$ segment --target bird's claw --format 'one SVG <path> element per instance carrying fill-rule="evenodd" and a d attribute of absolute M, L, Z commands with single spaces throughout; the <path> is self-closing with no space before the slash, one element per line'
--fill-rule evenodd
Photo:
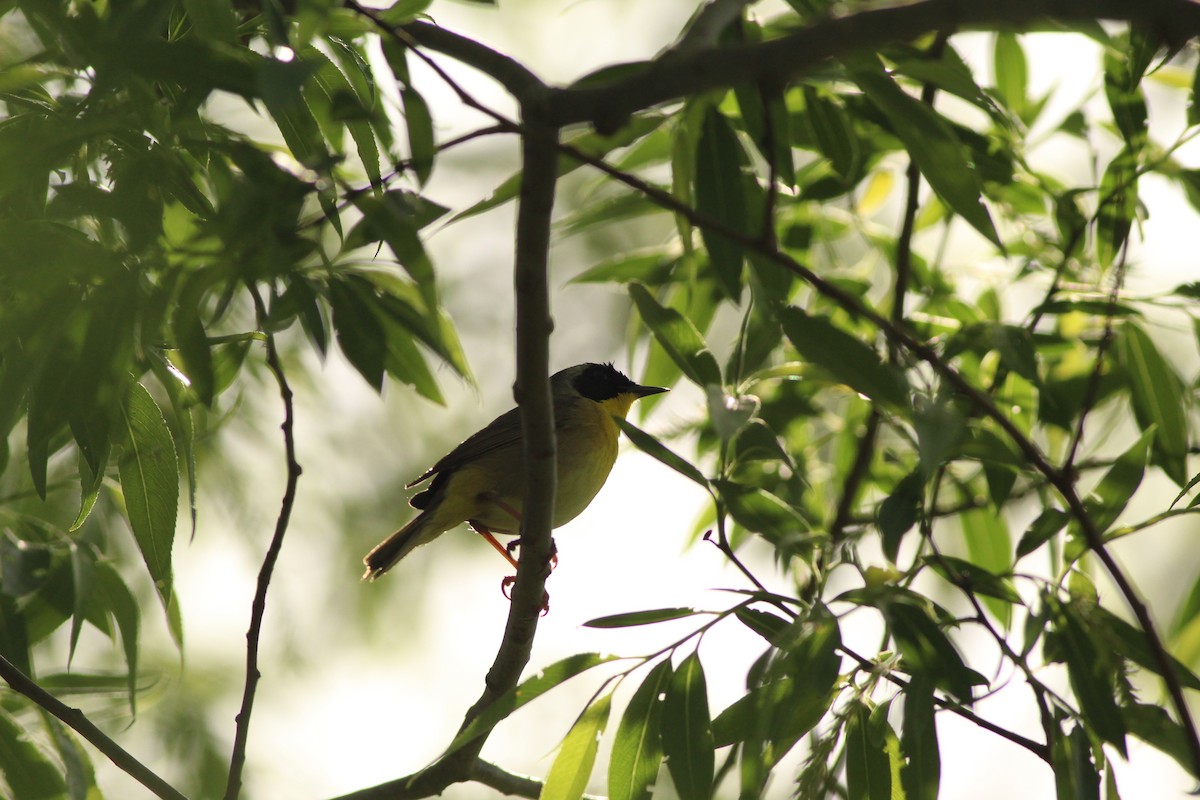
<path fill-rule="evenodd" d="M 558 564 L 557 546 L 553 536 L 550 541 L 550 553 L 548 561 L 548 565 L 551 573 L 557 568 Z M 517 538 L 507 543 L 506 548 L 510 556 L 515 556 L 516 552 L 521 547 L 521 539 Z"/>
<path fill-rule="evenodd" d="M 511 593 L 511 588 L 515 583 L 516 579 L 516 575 L 511 575 L 503 578 L 501 584 L 501 591 L 505 598 L 511 602 L 512 598 Z M 549 595 L 547 591 L 543 590 L 543 596 L 540 611 L 540 616 L 546 616 L 549 611 Z"/>

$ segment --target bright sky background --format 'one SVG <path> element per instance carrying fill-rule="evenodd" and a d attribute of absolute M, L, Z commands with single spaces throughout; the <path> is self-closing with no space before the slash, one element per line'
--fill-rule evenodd
<path fill-rule="evenodd" d="M 382 400 L 335 356 L 297 388 L 301 481 L 297 508 L 268 602 L 263 679 L 252 725 L 248 784 L 256 798 L 322 798 L 404 775 L 430 762 L 452 737 L 492 661 L 508 608 L 498 589 L 507 568 L 486 545 L 460 529 L 415 552 L 377 584 L 359 583 L 361 554 L 407 516 L 401 485 L 447 449 L 511 404 L 511 207 L 439 232 L 430 241 L 451 314 L 461 325 L 480 389 L 471 391 L 444 372 L 449 404 L 445 410 L 413 398 L 403 387 L 389 385 Z M 687 544 L 705 496 L 696 486 L 641 453 L 626 451 L 597 500 L 581 517 L 556 532 L 561 564 L 548 583 L 553 611 L 541 621 L 532 667 L 584 650 L 633 655 L 654 651 L 690 629 L 690 621 L 615 632 L 582 628 L 585 620 L 622 611 L 667 606 L 726 607 L 734 601 L 717 587 L 746 587 L 712 546 Z M 206 665 L 241 663 L 250 598 L 263 545 L 273 524 L 283 483 L 274 406 L 256 434 L 247 431 L 235 451 L 260 482 L 244 488 L 248 508 L 235 514 L 201 503 L 200 530 L 191 544 L 182 536 L 176 559 L 188 635 L 187 666 L 178 681 L 203 681 Z M 603 64 L 651 56 L 674 38 L 694 7 L 687 2 L 579 1 L 504 4 L 499 13 L 464 4 L 435 4 L 436 21 L 512 54 L 547 79 L 566 81 Z M 945 712 L 938 716 L 945 798 L 1053 797 L 1051 772 L 1026 752 Z M 555 250 L 553 369 L 586 360 L 619 359 L 627 302 L 615 287 L 563 286 L 568 277 L 598 259 L 571 241 Z M 557 744 L 596 686 L 596 679 L 575 681 L 518 713 L 492 736 L 483 755 L 512 771 L 545 776 Z M 456 209 L 483 197 L 515 168 L 515 141 L 467 147 L 438 164 L 431 195 Z M 737 623 L 717 627 L 702 644 L 713 714 L 741 695 L 746 669 L 765 644 Z M 1170 229 L 1195 229 L 1195 213 L 1172 200 L 1153 204 L 1141 272 L 1168 286 L 1194 274 L 1194 247 L 1178 247 Z M 1056 83 L 1067 98 L 1094 89 L 1096 48 L 1064 37 L 1034 37 L 1030 72 L 1035 92 Z M 1131 763 L 1119 772 L 1124 800 L 1172 797 L 1192 788 L 1172 762 L 1131 740 Z M 1041 739 L 1036 719 L 1013 716 L 1030 705 L 1019 682 L 977 707 L 981 715 Z M 475 126 L 449 93 L 425 82 L 442 140 Z M 1138 562 L 1139 553 L 1122 552 L 1153 601 L 1170 577 L 1171 553 Z M 698 392 L 680 388 L 646 424 L 655 431 L 692 416 L 703 402 Z M 345 507 L 358 503 L 371 529 L 355 532 L 362 549 L 348 552 L 333 531 Z M 878 646 L 878 629 L 859 613 L 843 624 L 843 635 L 868 657 Z M 450 69 L 469 90 L 512 110 L 489 82 L 466 70 Z M 972 63 L 990 63 L 990 39 L 980 36 L 955 41 Z M 750 547 L 748 557 L 758 575 L 779 582 L 765 547 Z M 109 797 L 143 796 L 122 777 L 105 771 L 103 785 Z M 347 612 L 373 614 L 368 642 L 339 622 Z M 135 753 L 150 747 L 154 733 L 140 720 L 129 733 Z M 241 686 L 217 702 L 230 734 Z M 1076 153 L 1056 151 L 1043 154 L 1064 169 L 1087 169 Z M 490 791 L 455 786 L 446 798 L 489 797 Z M 640 673 L 619 694 L 609 734 Z M 773 797 L 790 797 L 786 769 L 773 786 Z M 603 792 L 604 767 L 598 766 L 592 791 Z M 980 281 L 999 278 L 982 266 Z"/>

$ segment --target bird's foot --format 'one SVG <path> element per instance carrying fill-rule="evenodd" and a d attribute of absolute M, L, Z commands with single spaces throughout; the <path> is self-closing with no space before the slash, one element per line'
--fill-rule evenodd
<path fill-rule="evenodd" d="M 511 601 L 511 588 L 516 580 L 515 574 L 502 579 L 501 587 L 501 591 L 505 598 Z M 540 611 L 540 616 L 544 616 L 548 614 L 549 610 L 549 595 L 547 591 L 543 590 L 543 596 Z"/>
<path fill-rule="evenodd" d="M 558 563 L 557 546 L 555 540 L 551 536 L 550 545 L 550 554 L 548 560 L 548 566 L 551 572 L 558 567 Z M 509 542 L 506 546 L 507 551 L 510 557 L 514 557 L 521 544 L 521 539 L 517 538 Z"/>

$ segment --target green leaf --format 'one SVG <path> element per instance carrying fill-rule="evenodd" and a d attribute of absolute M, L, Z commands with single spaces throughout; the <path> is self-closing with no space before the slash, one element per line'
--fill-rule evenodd
<path fill-rule="evenodd" d="M 884 363 L 873 349 L 823 316 L 814 316 L 793 305 L 779 310 L 779 316 L 785 335 L 804 359 L 824 369 L 837 381 L 877 402 L 885 403 L 900 411 L 908 408 L 909 389 L 902 373 L 892 365 Z"/>
<path fill-rule="evenodd" d="M 697 653 L 693 651 L 677 668 L 668 687 L 663 707 L 662 744 L 666 762 L 680 800 L 707 800 L 712 797 L 715 762 L 713 736 L 704 671 Z"/>
<path fill-rule="evenodd" d="M 847 797 L 851 800 L 896 800 L 893 793 L 894 769 L 899 757 L 899 746 L 894 732 L 886 720 L 887 704 L 873 710 L 861 702 L 856 704 L 848 717 L 845 733 Z"/>
<path fill-rule="evenodd" d="M 601 697 L 586 708 L 563 740 L 540 793 L 539 800 L 579 800 L 585 791 L 595 760 L 600 738 L 606 726 L 610 714 L 612 694 L 610 693 Z"/>
<path fill-rule="evenodd" d="M 935 716 L 933 684 L 923 677 L 919 676 L 911 679 L 904 692 L 903 723 L 901 739 L 901 749 L 907 760 L 901 770 L 901 783 L 907 800 L 937 800 L 940 780 L 940 754 Z"/>
<path fill-rule="evenodd" d="M 1163 671 L 1156 656 L 1150 647 L 1144 632 L 1101 606 L 1097 606 L 1089 610 L 1088 626 L 1109 639 L 1109 649 L 1141 667 L 1162 677 Z M 1184 688 L 1200 691 L 1200 678 L 1192 670 L 1168 653 L 1175 677 Z"/>
<path fill-rule="evenodd" d="M 1000 32 L 996 34 L 993 52 L 993 65 L 995 76 L 995 91 L 1012 112 L 1022 119 L 1027 106 L 1027 89 L 1028 85 L 1027 66 L 1025 55 L 1017 36 L 1010 32 Z"/>
<path fill-rule="evenodd" d="M 714 108 L 710 108 L 705 115 L 697 145 L 695 167 L 695 193 L 697 210 L 738 232 L 748 231 L 748 214 L 742 171 L 746 156 L 729 121 Z M 744 252 L 740 244 L 703 226 L 701 235 L 719 284 L 726 295 L 736 302 L 741 293 Z"/>
<path fill-rule="evenodd" d="M 423 186 L 429 179 L 433 166 L 436 149 L 432 117 L 428 105 L 420 94 L 410 86 L 405 86 L 401 91 L 401 99 L 404 110 L 404 117 L 409 141 L 411 164 L 419 183 Z"/>
<path fill-rule="evenodd" d="M 206 39 L 211 39 L 230 44 L 234 44 L 236 32 L 236 20 L 230 0 L 184 0 L 183 5 L 196 33 Z"/>
<path fill-rule="evenodd" d="M 779 542 L 809 531 L 810 525 L 793 507 L 777 496 L 766 490 L 725 480 L 718 480 L 713 482 L 733 519 L 751 532 L 764 534 L 773 541 Z"/>
<path fill-rule="evenodd" d="M 136 687 L 138 656 L 138 643 L 140 610 L 136 600 L 111 562 L 102 560 L 96 563 L 94 576 L 96 597 L 115 620 L 120 633 L 126 664 L 127 684 L 131 714 L 136 716 Z"/>
<path fill-rule="evenodd" d="M 1187 479 L 1188 429 L 1185 411 L 1187 401 L 1182 390 L 1182 382 L 1177 372 L 1161 354 L 1146 332 L 1133 321 L 1126 321 L 1121 326 L 1116 342 L 1116 353 L 1128 376 L 1132 404 L 1139 427 L 1144 431 L 1155 429 L 1150 462 L 1157 464 L 1178 485 L 1182 486 Z"/>
<path fill-rule="evenodd" d="M 989 509 L 970 509 L 959 518 L 967 547 L 967 551 L 972 561 L 986 572 L 996 576 L 1010 574 L 1013 562 L 1013 548 L 1007 523 L 1003 515 L 994 513 Z M 1003 626 L 1007 628 L 1011 621 L 1012 607 L 1009 602 L 1021 603 L 1019 596 L 1013 601 L 1015 590 L 1006 591 L 990 583 L 990 591 L 977 590 L 985 595 L 983 601 L 985 605 Z"/>
<path fill-rule="evenodd" d="M 364 297 L 344 281 L 331 281 L 329 285 L 329 297 L 333 315 L 333 324 L 340 347 L 348 360 L 377 392 L 382 390 L 383 377 L 388 351 L 387 342 L 382 324 Z"/>
<path fill-rule="evenodd" d="M 1090 728 L 1097 736 L 1113 745 L 1126 758 L 1125 728 L 1114 693 L 1115 689 L 1112 658 L 1100 656 L 1108 652 L 1106 644 L 1098 640 L 1097 631 L 1086 623 L 1072 604 L 1064 603 L 1050 595 L 1047 600 L 1055 635 L 1060 638 L 1060 645 L 1053 650 L 1066 662 L 1070 683 Z"/>
<path fill-rule="evenodd" d="M 566 681 L 596 666 L 616 660 L 616 656 L 593 653 L 580 653 L 561 659 L 502 695 L 486 708 L 459 732 L 444 753 L 442 757 L 456 751 L 479 736 L 492 730 L 497 724 L 515 711 Z"/>
<path fill-rule="evenodd" d="M 987 682 L 967 667 L 951 641 L 925 609 L 907 603 L 891 602 L 884 605 L 884 612 L 903 658 L 904 668 L 912 673 L 927 676 L 935 685 L 954 696 L 958 701 L 969 705 L 972 701 L 972 685 Z"/>
<path fill-rule="evenodd" d="M 652 285 L 656 285 L 666 280 L 675 261 L 662 252 L 657 250 L 649 253 L 635 254 L 624 253 L 597 263 L 571 279 L 571 283 L 627 283 L 635 280 Z"/>
<path fill-rule="evenodd" d="M 599 628 L 620 628 L 637 626 L 684 618 L 704 613 L 691 608 L 664 608 L 610 615 L 593 619 L 584 623 L 584 627 Z"/>
<path fill-rule="evenodd" d="M 1035 551 L 1066 526 L 1071 516 L 1066 512 L 1056 508 L 1050 507 L 1044 509 L 1027 530 L 1018 543 L 1016 553 L 1018 559 Z"/>
<path fill-rule="evenodd" d="M 87 752 L 71 730 L 47 713 L 43 712 L 43 719 L 64 769 L 68 800 L 99 800 L 100 794 L 95 779 L 94 769 Z"/>
<path fill-rule="evenodd" d="M 1020 604 L 1022 599 L 1009 578 L 995 574 L 975 564 L 960 558 L 944 555 L 929 555 L 921 559 L 926 563 L 947 581 L 970 592 L 1002 600 L 1008 603 Z"/>
<path fill-rule="evenodd" d="M 1136 154 L 1126 147 L 1107 166 L 1100 183 L 1100 205 L 1097 212 L 1096 237 L 1097 258 L 1101 266 L 1106 269 L 1112 266 L 1127 239 L 1137 213 L 1138 199 L 1138 167 Z"/>
<path fill-rule="evenodd" d="M 631 282 L 628 288 L 640 316 L 663 349 L 690 380 L 701 388 L 711 384 L 721 385 L 720 368 L 715 358 L 708 349 L 703 337 L 690 320 L 675 309 L 661 305 L 643 283 Z"/>
<path fill-rule="evenodd" d="M 33 741 L 30 735 L 17 720 L 4 709 L 0 708 L 0 773 L 13 797 L 22 800 L 58 800 L 66 790 L 66 785 L 58 769 Z"/>
<path fill-rule="evenodd" d="M 136 382 L 131 384 L 121 409 L 127 435 L 124 452 L 119 460 L 119 474 L 127 515 L 135 538 L 159 594 L 165 604 L 170 596 L 172 579 L 171 556 L 178 511 L 179 475 L 174 443 L 161 411 L 145 387 Z"/>
<path fill-rule="evenodd" d="M 907 151 L 933 189 L 948 206 L 997 247 L 1003 248 L 989 213 L 981 201 L 981 179 L 968 159 L 965 149 L 946 120 L 922 102 L 906 93 L 884 72 L 877 62 L 853 72 L 853 79 L 890 122 L 891 131 L 903 142 Z"/>
<path fill-rule="evenodd" d="M 827 96 L 815 87 L 806 84 L 802 88 L 805 106 L 804 119 L 821 153 L 828 158 L 833 168 L 845 181 L 855 177 L 861 161 L 861 156 L 858 137 L 844 109 L 836 100 Z"/>
<path fill-rule="evenodd" d="M 90 610 L 91 594 L 96 561 L 93 552 L 90 548 L 80 547 L 72 547 L 70 553 L 73 593 L 73 602 L 72 619 L 67 660 L 68 669 L 72 663 L 80 632 Z"/>
<path fill-rule="evenodd" d="M 1181 767 L 1195 778 L 1199 778 L 1184 728 L 1170 717 L 1166 710 L 1160 706 L 1140 703 L 1127 703 L 1120 706 L 1120 713 L 1128 733 L 1149 744 L 1174 759 Z"/>
<path fill-rule="evenodd" d="M 924 482 L 920 471 L 914 471 L 899 481 L 891 493 L 879 506 L 876 520 L 876 524 L 880 531 L 885 556 L 892 564 L 896 563 L 903 536 L 913 527 L 919 518 L 924 494 Z"/>
<path fill-rule="evenodd" d="M 614 418 L 619 427 L 630 439 L 636 447 L 670 468 L 704 488 L 709 490 L 709 483 L 701 471 L 688 461 L 665 446 L 654 437 L 638 428 L 626 420 L 619 418 Z"/>
<path fill-rule="evenodd" d="M 661 661 L 650 671 L 633 695 L 623 715 L 614 740 L 608 776 L 608 788 L 610 800 L 649 800 L 651 787 L 657 776 L 663 756 L 661 737 L 662 696 L 672 681 L 673 672 L 669 658 Z"/>
<path fill-rule="evenodd" d="M 1144 432 L 1135 443 L 1116 460 L 1093 491 L 1085 498 L 1084 503 L 1095 528 L 1100 533 L 1107 531 L 1120 515 L 1142 481 L 1150 444 L 1154 434 L 1152 430 Z"/>
<path fill-rule="evenodd" d="M 277 125 L 288 147 L 299 162 L 312 169 L 323 170 L 327 168 L 331 160 L 316 119 L 301 95 L 301 88 L 315 70 L 316 65 L 299 59 L 287 62 L 274 59 L 263 59 L 257 68 L 257 80 L 259 96 Z"/>

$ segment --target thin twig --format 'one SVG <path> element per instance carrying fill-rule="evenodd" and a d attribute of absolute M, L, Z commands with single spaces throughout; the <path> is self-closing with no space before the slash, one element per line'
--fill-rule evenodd
<path fill-rule="evenodd" d="M 4 657 L 0 655 L 0 676 L 16 692 L 24 696 L 68 726 L 96 748 L 116 766 L 141 784 L 156 796 L 165 800 L 187 800 L 186 796 L 180 792 L 129 753 L 97 727 L 78 709 L 67 706 L 41 687 L 31 678 Z"/>
<path fill-rule="evenodd" d="M 236 800 L 240 793 L 245 762 L 249 723 L 258 683 L 261 676 L 258 667 L 258 653 L 267 593 L 275 565 L 286 533 L 295 499 L 298 480 L 302 471 L 296 457 L 294 434 L 294 417 L 293 394 L 287 381 L 278 353 L 274 337 L 267 323 L 267 312 L 257 287 L 248 281 L 247 286 L 254 303 L 258 325 L 265 332 L 266 362 L 278 385 L 284 409 L 284 417 L 281 427 L 285 446 L 286 485 L 274 532 L 258 575 L 256 590 L 252 603 L 250 627 L 247 633 L 246 676 L 241 707 L 235 719 L 235 734 L 225 795 L 225 800 Z"/>
<path fill-rule="evenodd" d="M 1051 763 L 1050 748 L 1046 745 L 1042 744 L 1004 728 L 981 717 L 974 712 L 954 702 L 935 694 L 933 700 L 935 704 L 1029 751 L 1047 763 Z M 875 664 L 844 645 L 838 645 L 840 651 L 856 661 L 863 669 L 874 670 Z M 908 689 L 909 682 L 888 671 L 883 674 L 884 678 L 903 689 Z"/>

